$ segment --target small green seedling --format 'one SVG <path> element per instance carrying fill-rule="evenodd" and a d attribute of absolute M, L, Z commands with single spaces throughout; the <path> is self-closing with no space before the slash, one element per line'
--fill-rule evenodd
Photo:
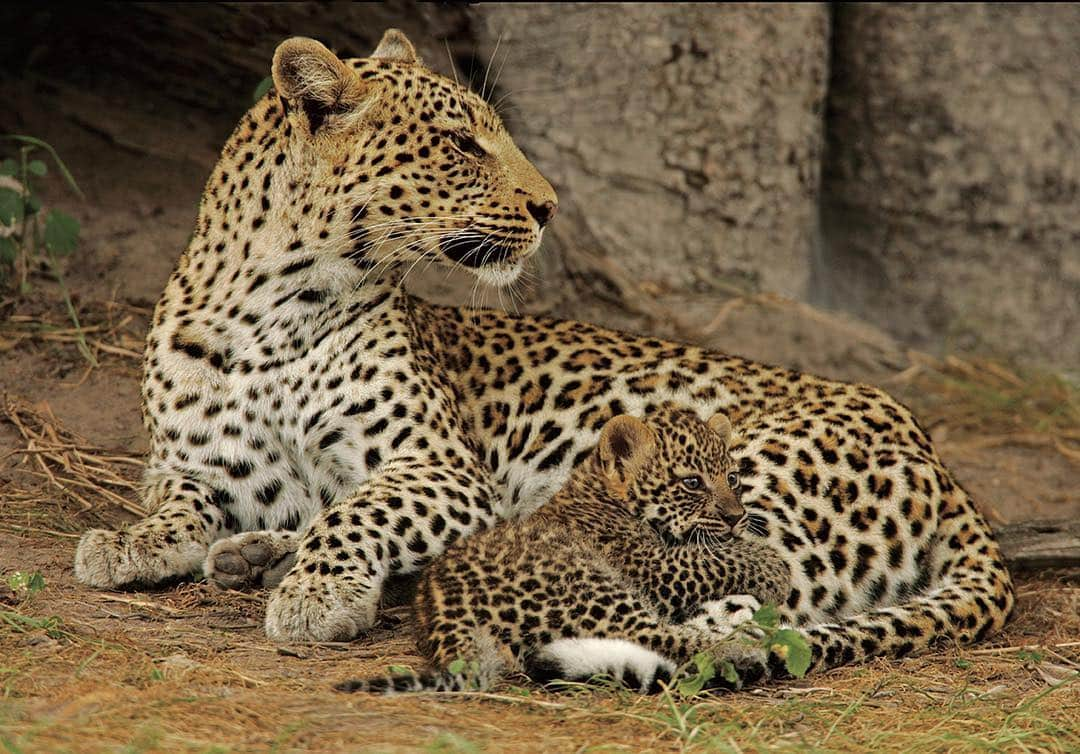
<path fill-rule="evenodd" d="M 40 572 L 27 573 L 29 572 L 16 571 L 7 577 L 7 585 L 17 594 L 21 594 L 25 596 L 31 596 L 44 589 L 45 585 L 44 579 Z"/>
<path fill-rule="evenodd" d="M 811 650 L 804 636 L 797 630 L 779 627 L 779 612 L 775 606 L 767 605 L 760 608 L 754 615 L 751 621 L 723 640 L 722 644 L 739 644 L 751 649 L 760 649 L 773 653 L 783 660 L 787 671 L 796 678 L 802 678 L 809 668 L 812 658 Z M 677 683 L 675 689 L 681 697 L 694 697 L 706 688 L 713 679 L 720 677 L 733 686 L 738 684 L 739 678 L 735 665 L 729 660 L 718 661 L 709 651 L 696 654 L 691 667 L 685 669 L 686 673 Z"/>
<path fill-rule="evenodd" d="M 39 150 L 44 151 L 52 160 L 67 186 L 81 199 L 86 198 L 68 169 L 52 146 L 38 138 L 22 135 L 0 135 L 0 140 L 17 144 L 17 155 L 0 160 L 0 282 L 24 295 L 32 290 L 29 278 L 31 270 L 39 266 L 47 268 L 59 285 L 78 337 L 78 349 L 91 365 L 96 366 L 97 360 L 87 343 L 60 268 L 59 259 L 68 256 L 77 248 L 80 231 L 79 220 L 58 209 L 45 210 L 38 192 L 40 181 L 49 175 L 49 164 L 35 156 Z"/>

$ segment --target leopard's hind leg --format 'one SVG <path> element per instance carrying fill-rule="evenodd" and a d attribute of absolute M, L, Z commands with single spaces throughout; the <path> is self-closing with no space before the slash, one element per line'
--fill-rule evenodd
<path fill-rule="evenodd" d="M 922 593 L 902 603 L 881 607 L 834 622 L 801 628 L 813 651 L 810 672 L 855 663 L 879 656 L 898 658 L 923 652 L 937 644 L 951 642 L 965 644 L 979 641 L 1003 628 L 1014 606 L 1014 593 L 1010 575 L 1004 564 L 999 548 L 986 522 L 976 510 L 965 492 L 944 469 L 937 467 L 935 479 L 940 522 L 928 554 L 929 583 Z M 787 676 L 782 658 L 772 654 L 769 658 L 768 672 L 775 677 Z"/>

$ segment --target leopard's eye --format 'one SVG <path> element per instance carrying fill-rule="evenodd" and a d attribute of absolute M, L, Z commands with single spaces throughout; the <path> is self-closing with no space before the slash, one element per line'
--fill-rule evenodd
<path fill-rule="evenodd" d="M 449 136 L 454 146 L 464 153 L 477 157 L 485 157 L 487 153 L 477 142 L 473 137 L 466 133 L 462 132 L 451 132 Z"/>
<path fill-rule="evenodd" d="M 733 490 L 737 489 L 740 485 L 740 476 L 736 473 L 732 472 L 727 475 L 727 483 L 729 487 Z"/>
<path fill-rule="evenodd" d="M 693 491 L 698 491 L 704 486 L 701 477 L 694 475 L 680 478 L 681 485 L 688 490 Z"/>

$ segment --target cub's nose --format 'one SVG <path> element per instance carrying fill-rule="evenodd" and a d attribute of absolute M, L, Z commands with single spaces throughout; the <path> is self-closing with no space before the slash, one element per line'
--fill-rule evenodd
<path fill-rule="evenodd" d="M 540 204 L 536 204 L 530 201 L 526 205 L 530 214 L 537 222 L 541 228 L 547 225 L 554 216 L 558 207 L 557 203 L 549 200 Z"/>
<path fill-rule="evenodd" d="M 731 512 L 723 513 L 721 516 L 726 523 L 732 528 L 733 528 L 741 521 L 745 514 L 745 511 L 741 511 L 737 512 Z"/>

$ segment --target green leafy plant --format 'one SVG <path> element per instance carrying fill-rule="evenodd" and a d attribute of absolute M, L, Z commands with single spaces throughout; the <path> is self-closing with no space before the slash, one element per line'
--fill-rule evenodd
<path fill-rule="evenodd" d="M 1035 649 L 1024 649 L 1017 652 L 1017 658 L 1024 662 L 1029 662 L 1035 664 L 1041 663 L 1045 659 L 1045 655 L 1041 652 Z"/>
<path fill-rule="evenodd" d="M 50 638 L 57 639 L 64 637 L 67 633 L 60 618 L 56 616 L 38 617 L 27 616 L 15 611 L 0 610 L 0 627 L 6 625 L 9 630 L 16 633 L 32 633 L 38 631 L 44 631 Z"/>
<path fill-rule="evenodd" d="M 447 666 L 447 671 L 452 675 L 461 676 L 464 683 L 465 688 L 471 690 L 480 690 L 481 686 L 480 669 L 479 661 L 471 660 L 467 661 L 462 658 L 457 658 Z"/>
<path fill-rule="evenodd" d="M 85 197 L 72 175 L 53 147 L 40 139 L 24 135 L 0 135 L 0 139 L 17 145 L 17 155 L 0 160 L 0 282 L 5 282 L 23 294 L 30 293 L 29 272 L 39 263 L 43 264 L 57 281 L 78 337 L 78 349 L 91 365 L 96 366 L 97 360 L 87 343 L 63 276 L 58 260 L 71 254 L 78 245 L 80 225 L 77 219 L 58 209 L 45 209 L 38 193 L 39 182 L 49 175 L 49 165 L 35 155 L 41 150 L 51 159 L 67 186 L 81 199 Z"/>
<path fill-rule="evenodd" d="M 763 633 L 759 646 L 778 655 L 784 661 L 786 670 L 798 679 L 804 676 L 808 669 L 812 659 L 812 653 L 804 635 L 793 629 L 779 628 L 779 613 L 774 605 L 764 605 L 753 615 L 753 625 Z"/>
<path fill-rule="evenodd" d="M 787 671 L 797 678 L 805 676 L 813 656 L 804 635 L 793 629 L 779 627 L 779 612 L 775 606 L 767 605 L 760 608 L 753 616 L 752 621 L 739 627 L 732 635 L 723 640 L 721 644 L 739 643 L 753 649 L 759 649 L 774 653 L 783 660 Z M 734 664 L 729 660 L 718 660 L 709 652 L 702 652 L 694 656 L 692 666 L 684 667 L 682 676 L 674 688 L 683 697 L 694 697 L 708 686 L 710 681 L 718 677 L 733 685 L 738 684 L 739 676 Z"/>
<path fill-rule="evenodd" d="M 15 593 L 27 596 L 31 596 L 44 589 L 45 585 L 44 579 L 40 572 L 36 571 L 32 573 L 17 571 L 10 574 L 7 578 L 7 584 Z"/>

